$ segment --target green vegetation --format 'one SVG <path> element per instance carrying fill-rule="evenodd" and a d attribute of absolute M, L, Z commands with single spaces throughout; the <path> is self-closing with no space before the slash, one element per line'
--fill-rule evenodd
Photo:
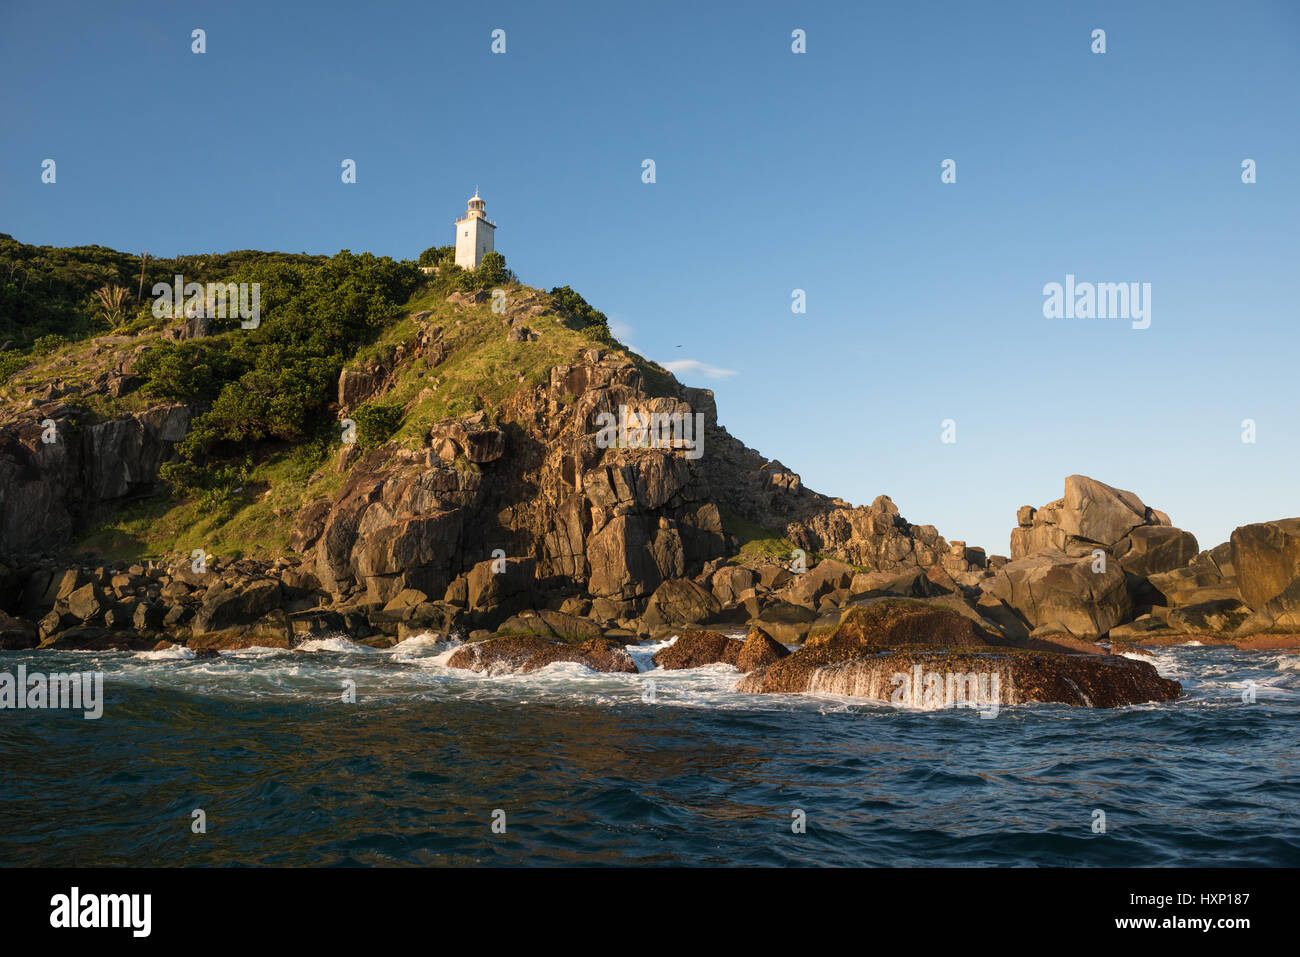
<path fill-rule="evenodd" d="M 776 531 L 764 528 L 736 513 L 727 509 L 720 509 L 724 532 L 729 536 L 734 536 L 740 543 L 739 552 L 730 559 L 731 564 L 743 564 L 751 560 L 772 559 L 787 563 L 791 561 L 795 545 Z"/>
<path fill-rule="evenodd" d="M 416 263 L 343 251 L 333 257 L 247 252 L 147 260 L 141 288 L 141 257 L 98 247 L 58 248 L 27 246 L 0 234 L 0 388 L 13 400 L 56 382 L 91 422 L 149 408 L 163 401 L 186 402 L 193 414 L 188 433 L 162 471 L 166 489 L 147 500 L 95 518 L 75 548 L 109 558 L 159 557 L 202 548 L 226 557 L 274 554 L 286 547 L 294 513 L 306 502 L 335 493 L 345 477 L 333 464 L 341 445 L 334 397 L 342 368 L 385 369 L 383 392 L 351 412 L 361 449 L 370 449 L 391 441 L 409 449 L 423 447 L 435 422 L 484 410 L 491 423 L 509 422 L 515 396 L 547 382 L 553 366 L 572 362 L 594 343 L 622 351 L 609 333 L 607 318 L 567 286 L 550 295 L 519 285 L 501 253 L 490 253 L 472 273 L 455 267 L 453 246 L 434 246 L 420 254 L 419 263 L 440 267 L 434 275 L 423 274 Z M 260 324 L 256 329 L 242 329 L 238 318 L 213 319 L 210 336 L 184 340 L 170 338 L 180 320 L 152 314 L 154 282 L 170 284 L 178 273 L 187 282 L 260 283 Z M 509 342 L 490 296 L 470 304 L 452 293 L 506 289 L 509 303 L 541 304 L 553 312 L 528 314 L 527 325 L 539 338 Z M 89 386 L 133 353 L 137 387 L 118 397 Z M 654 395 L 678 395 L 681 389 L 663 368 L 629 353 Z M 419 344 L 435 326 L 442 330 L 422 355 Z M 461 455 L 451 467 L 481 472 Z M 87 342 L 111 332 L 130 339 Z"/>
<path fill-rule="evenodd" d="M 112 330 L 116 324 L 150 303 L 154 283 L 171 283 L 178 273 L 188 282 L 215 282 L 255 263 L 320 264 L 326 257 L 246 250 L 217 254 L 148 259 L 142 266 L 142 256 L 117 251 L 100 246 L 63 247 L 35 246 L 19 242 L 0 232 L 0 349 L 26 350 L 37 338 L 53 333 L 74 341 Z M 104 289 L 108 308 L 96 291 Z"/>
<path fill-rule="evenodd" d="M 544 315 L 528 321 L 541 335 L 535 342 L 509 342 L 503 333 L 501 317 L 491 312 L 491 299 L 475 306 L 456 305 L 445 300 L 452 288 L 438 278 L 406 304 L 407 313 L 429 313 L 422 324 L 442 327 L 440 344 L 445 353 L 437 362 L 426 356 L 412 360 L 399 375 L 393 377 L 382 401 L 405 409 L 405 415 L 394 437 L 403 447 L 416 448 L 426 444 L 429 428 L 438 421 L 484 410 L 496 417 L 514 393 L 546 383 L 553 366 L 571 361 L 591 344 L 556 315 Z M 389 358 L 400 345 L 411 343 L 418 334 L 420 324 L 409 318 L 388 325 L 376 342 L 361 349 L 348 367 L 366 367 L 376 362 L 391 369 Z M 505 287 L 512 297 L 528 290 L 509 284 Z"/>
<path fill-rule="evenodd" d="M 422 267 L 438 266 L 445 262 L 454 264 L 455 250 L 455 245 L 445 245 L 443 246 L 432 246 L 421 252 L 418 258 L 418 265 Z"/>
<path fill-rule="evenodd" d="M 609 329 L 606 315 L 590 306 L 583 297 L 567 286 L 553 288 L 549 293 L 555 298 L 558 308 L 575 323 L 574 328 L 580 329 L 585 337 L 612 344 L 615 341 Z"/>
<path fill-rule="evenodd" d="M 0 353 L 0 386 L 8 381 L 20 370 L 32 362 L 32 357 L 16 350 L 6 350 Z"/>
<path fill-rule="evenodd" d="M 33 356 L 43 356 L 48 354 L 68 342 L 64 336 L 57 334 L 46 334 L 37 339 L 32 345 L 30 351 Z"/>
<path fill-rule="evenodd" d="M 225 337 L 177 342 L 163 341 L 142 356 L 135 369 L 147 380 L 141 390 L 146 394 L 163 399 L 207 404 L 215 400 L 226 383 L 238 377 L 243 368 L 238 359 L 231 355 L 230 342 Z"/>
<path fill-rule="evenodd" d="M 167 491 L 106 516 L 76 543 L 76 550 L 116 561 L 172 555 L 186 555 L 199 546 L 225 559 L 256 556 L 265 558 L 286 550 L 293 515 L 305 499 L 335 492 L 343 478 L 332 470 L 316 475 L 331 447 L 323 437 L 314 437 L 301 445 L 262 451 L 218 469 L 205 492 L 187 498 Z"/>
<path fill-rule="evenodd" d="M 201 396 L 211 405 L 193 420 L 186 438 L 177 446 L 177 457 L 166 465 L 164 477 L 180 490 L 210 490 L 215 463 L 224 461 L 251 445 L 268 440 L 300 442 L 322 423 L 343 366 L 361 344 L 370 341 L 419 284 L 422 277 L 414 264 L 343 251 L 318 265 L 272 262 L 249 264 L 235 273 L 232 282 L 260 283 L 262 319 L 256 330 L 238 329 L 238 320 L 228 319 L 225 341 L 216 338 L 161 346 L 141 361 L 141 372 L 148 378 L 143 388 L 153 395 L 176 398 Z"/>
<path fill-rule="evenodd" d="M 390 404 L 371 403 L 360 406 L 352 415 L 356 425 L 356 439 L 359 447 L 366 451 L 379 447 L 389 440 L 400 426 L 404 412 L 402 406 Z"/>

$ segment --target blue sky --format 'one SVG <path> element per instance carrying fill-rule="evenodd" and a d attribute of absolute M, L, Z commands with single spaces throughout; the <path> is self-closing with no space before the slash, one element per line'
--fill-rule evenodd
<path fill-rule="evenodd" d="M 48 1 L 0 6 L 0 230 L 37 245 L 96 244 L 163 255 L 253 248 L 332 253 L 342 248 L 412 258 L 427 246 L 453 242 L 453 223 L 478 185 L 504 254 L 525 283 L 572 286 L 608 315 L 637 351 L 680 368 L 684 382 L 715 389 L 722 421 L 736 436 L 799 472 L 808 486 L 864 504 L 886 492 L 910 521 L 1004 554 L 1016 507 L 1059 498 L 1064 476 L 1077 471 L 1134 491 L 1211 547 L 1242 523 L 1300 514 L 1300 332 L 1300 3 L 1191 3 L 631 4 L 73 3 Z M 1070 273 L 1086 282 L 1151 282 L 1151 328 L 1136 330 L 1123 319 L 1044 319 L 1042 287 Z M 57 184 L 39 182 L 44 157 L 57 159 Z M 357 160 L 357 183 L 340 183 L 342 159 Z M 191 54 L 192 29 L 206 30 L 207 53 Z M 793 289 L 807 291 L 807 314 L 790 312 Z M 1258 182 L 1241 183 L 1242 159 L 1256 160 Z M 957 183 L 940 183 L 940 163 L 956 160 Z M 791 53 L 793 29 L 807 31 L 807 53 Z M 506 30 L 506 54 L 491 54 L 493 29 Z M 1091 53 L 1093 29 L 1105 29 L 1107 52 Z M 941 442 L 942 420 L 956 420 L 956 443 Z M 644 158 L 655 159 L 657 183 L 641 182 Z M 1257 442 L 1240 441 L 1245 418 L 1256 420 Z"/>

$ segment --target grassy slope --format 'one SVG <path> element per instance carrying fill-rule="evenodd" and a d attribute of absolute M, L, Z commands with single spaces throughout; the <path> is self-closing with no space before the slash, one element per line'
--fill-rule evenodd
<path fill-rule="evenodd" d="M 426 358 L 402 361 L 388 389 L 374 402 L 401 405 L 406 413 L 393 442 L 408 449 L 426 446 L 429 427 L 439 420 L 483 409 L 493 416 L 509 396 L 547 381 L 551 367 L 575 360 L 594 343 L 553 314 L 526 320 L 541 337 L 533 342 L 507 343 L 504 317 L 492 313 L 488 303 L 463 307 L 447 301 L 441 293 L 427 288 L 417 292 L 373 343 L 359 349 L 348 367 L 364 366 L 416 338 L 421 325 L 442 325 L 442 339 L 452 351 L 442 363 L 431 368 Z M 176 501 L 164 494 L 108 515 L 71 546 L 75 552 L 116 560 L 186 554 L 198 547 L 223 557 L 271 557 L 285 551 L 293 513 L 305 503 L 334 493 L 344 480 L 335 467 L 342 440 L 325 449 L 304 445 L 254 450 L 248 481 L 241 492 L 227 499 Z M 58 376 L 70 383 L 86 381 L 122 353 L 157 338 L 157 333 L 117 346 L 110 356 L 92 357 L 93 341 L 64 346 L 15 378 L 15 382 L 45 383 Z M 664 369 L 613 346 L 643 369 L 649 390 L 658 395 L 677 388 Z M 134 393 L 121 399 L 91 402 L 105 415 L 142 409 L 158 401 Z M 432 313 L 419 324 L 410 315 L 425 311 Z M 517 286 L 510 288 L 521 295 L 539 291 Z"/>

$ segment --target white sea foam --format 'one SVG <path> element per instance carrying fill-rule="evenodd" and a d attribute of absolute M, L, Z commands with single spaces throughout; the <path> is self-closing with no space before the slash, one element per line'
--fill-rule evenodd
<path fill-rule="evenodd" d="M 265 658 L 289 654 L 288 650 L 281 648 L 275 648 L 267 646 L 251 646 L 243 648 L 219 651 L 221 658 Z"/>
<path fill-rule="evenodd" d="M 328 652 L 348 654 L 372 654 L 379 653 L 380 649 L 356 643 L 347 638 L 339 636 L 319 639 L 311 639 L 295 647 L 295 651 L 312 653 L 319 652 Z"/>
<path fill-rule="evenodd" d="M 439 658 L 445 661 L 449 654 L 464 642 L 457 639 L 448 639 L 431 632 L 428 632 L 406 638 L 385 652 L 393 661 L 422 661 L 426 659 Z"/>
<path fill-rule="evenodd" d="M 658 667 L 653 661 L 653 656 L 659 651 L 672 645 L 677 641 L 679 636 L 675 635 L 667 639 L 656 643 L 644 644 L 631 644 L 625 645 L 625 650 L 632 659 L 639 672 L 645 672 L 653 670 Z"/>
<path fill-rule="evenodd" d="M 195 651 L 183 646 L 175 645 L 168 648 L 134 653 L 134 658 L 144 661 L 187 660 L 193 660 L 196 656 Z"/>
<path fill-rule="evenodd" d="M 1120 656 L 1151 664 L 1160 676 L 1177 680 L 1182 680 L 1187 674 L 1184 662 L 1179 657 L 1173 646 L 1155 650 L 1149 654 L 1141 654 L 1129 651 L 1122 652 Z"/>
<path fill-rule="evenodd" d="M 500 707 L 562 702 L 603 707 L 667 707 L 721 709 L 765 713 L 794 711 L 827 713 L 858 712 L 885 717 L 897 711 L 888 704 L 831 695 L 738 694 L 734 688 L 741 677 L 734 667 L 719 663 L 691 669 L 665 670 L 653 664 L 654 653 L 675 643 L 675 636 L 659 642 L 624 646 L 640 671 L 634 674 L 596 672 L 575 663 L 558 663 L 528 674 L 487 675 L 448 667 L 448 661 L 462 643 L 432 634 L 415 635 L 388 649 L 374 649 L 343 638 L 316 639 L 294 650 L 262 647 L 225 651 L 216 657 L 194 660 L 193 652 L 183 647 L 156 652 L 65 652 L 61 658 L 71 666 L 90 657 L 111 681 L 135 686 L 170 687 L 198 696 L 235 699 L 276 698 L 313 702 L 336 697 L 343 680 L 356 681 L 361 707 L 420 700 L 457 698 L 486 701 Z M 1253 681 L 1261 703 L 1295 702 L 1300 696 L 1300 656 L 1293 652 L 1260 653 L 1220 645 L 1158 647 L 1152 656 L 1127 652 L 1124 656 L 1154 665 L 1159 673 L 1183 683 L 1182 706 L 1209 707 L 1240 706 L 1242 691 Z M 1060 712 L 1069 719 L 1072 708 Z"/>

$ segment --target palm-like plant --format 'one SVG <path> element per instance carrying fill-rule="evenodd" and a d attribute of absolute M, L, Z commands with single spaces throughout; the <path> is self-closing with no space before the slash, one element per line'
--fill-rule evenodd
<path fill-rule="evenodd" d="M 112 327 L 116 328 L 124 318 L 124 303 L 129 292 L 127 288 L 115 285 L 111 286 L 106 284 L 93 292 L 98 300 L 104 315 Z"/>

